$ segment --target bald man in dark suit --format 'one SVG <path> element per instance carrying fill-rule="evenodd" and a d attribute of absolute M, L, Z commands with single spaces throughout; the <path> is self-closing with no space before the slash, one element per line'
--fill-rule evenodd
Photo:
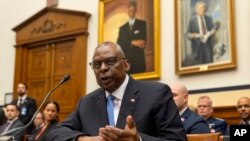
<path fill-rule="evenodd" d="M 210 133 L 210 130 L 208 124 L 203 118 L 192 111 L 188 108 L 188 93 L 187 89 L 184 85 L 178 84 L 174 84 L 170 85 L 174 100 L 176 105 L 177 105 L 180 116 L 186 132 L 188 134 L 197 134 L 206 133 Z"/>

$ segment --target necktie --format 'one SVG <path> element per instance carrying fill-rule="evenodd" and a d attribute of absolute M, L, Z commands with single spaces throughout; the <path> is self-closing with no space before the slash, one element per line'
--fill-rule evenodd
<path fill-rule="evenodd" d="M 114 117 L 114 105 L 113 101 L 115 98 L 113 95 L 109 94 L 109 96 L 107 98 L 107 109 L 108 113 L 109 125 L 114 126 L 115 126 Z"/>
<path fill-rule="evenodd" d="M 202 16 L 200 16 L 201 24 L 202 29 L 202 33 L 203 35 L 206 34 L 206 29 L 204 21 Z"/>
<path fill-rule="evenodd" d="M 18 103 L 19 106 L 22 105 L 23 101 L 21 97 L 19 100 L 19 105 Z"/>

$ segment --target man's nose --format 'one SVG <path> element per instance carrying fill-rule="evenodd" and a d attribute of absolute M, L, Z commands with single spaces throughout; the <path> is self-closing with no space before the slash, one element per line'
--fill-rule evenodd
<path fill-rule="evenodd" d="M 108 69 L 108 65 L 104 62 L 102 62 L 101 65 L 100 69 L 103 70 L 107 70 Z"/>

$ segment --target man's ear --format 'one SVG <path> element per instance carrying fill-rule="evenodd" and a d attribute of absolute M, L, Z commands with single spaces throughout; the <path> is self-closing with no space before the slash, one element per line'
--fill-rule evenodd
<path fill-rule="evenodd" d="M 124 65 L 126 73 L 127 72 L 130 70 L 130 63 L 126 58 Z"/>

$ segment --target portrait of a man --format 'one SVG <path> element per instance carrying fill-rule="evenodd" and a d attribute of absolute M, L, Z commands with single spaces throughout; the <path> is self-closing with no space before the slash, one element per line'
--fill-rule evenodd
<path fill-rule="evenodd" d="M 143 0 L 100 0 L 99 6 L 100 8 L 99 27 L 99 42 L 108 41 L 115 42 L 120 45 L 124 52 L 125 56 L 131 65 L 131 69 L 128 73 L 132 75 L 135 79 L 141 79 L 154 78 L 159 77 L 160 73 L 159 62 L 159 34 L 160 30 L 159 29 L 159 0 L 151 0 L 147 1 Z"/>
<path fill-rule="evenodd" d="M 117 42 L 122 48 L 124 52 L 126 57 L 129 61 L 131 66 L 131 68 L 129 72 L 131 74 L 141 73 L 146 71 L 145 62 L 144 48 L 146 47 L 147 34 L 146 27 L 146 22 L 137 18 L 136 17 L 137 5 L 136 1 L 130 1 L 128 5 L 128 14 L 129 18 L 128 21 L 119 28 L 119 35 L 117 41 Z"/>
<path fill-rule="evenodd" d="M 231 58 L 230 57 L 231 49 L 230 47 L 231 43 L 230 43 L 228 15 L 227 11 L 228 7 L 228 0 L 216 0 L 212 1 L 208 0 L 186 0 L 184 1 L 180 1 L 180 21 L 181 37 L 179 49 L 180 49 L 179 55 L 180 61 L 180 67 L 184 69 L 183 67 L 194 67 L 202 65 L 215 65 L 221 63 L 229 62 Z"/>

